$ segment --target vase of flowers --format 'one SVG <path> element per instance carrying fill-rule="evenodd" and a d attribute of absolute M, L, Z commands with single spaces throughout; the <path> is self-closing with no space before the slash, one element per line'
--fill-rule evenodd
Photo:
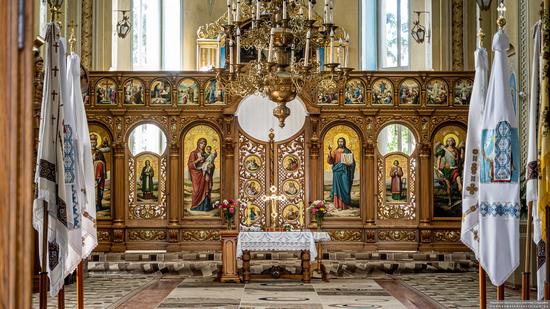
<path fill-rule="evenodd" d="M 312 202 L 310 206 L 307 208 L 309 209 L 312 216 L 316 219 L 317 225 L 317 230 L 321 230 L 324 218 L 330 210 L 330 205 L 326 204 L 325 203 L 325 202 L 321 200 L 317 200 L 313 202 Z"/>
<path fill-rule="evenodd" d="M 239 204 L 237 200 L 233 199 L 226 199 L 228 200 L 219 201 L 214 204 L 214 206 L 220 209 L 221 213 L 221 214 L 227 225 L 227 230 L 232 230 L 232 226 L 234 219 L 235 216 L 238 210 Z"/>

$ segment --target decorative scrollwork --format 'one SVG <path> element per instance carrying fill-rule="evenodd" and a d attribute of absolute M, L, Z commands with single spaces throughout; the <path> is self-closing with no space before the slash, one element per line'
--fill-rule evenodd
<path fill-rule="evenodd" d="M 239 134 L 239 179 L 238 181 L 239 185 L 238 190 L 241 201 L 246 204 L 249 203 L 259 208 L 259 212 L 255 215 L 256 217 L 253 221 L 248 219 L 248 212 L 241 216 L 241 225 L 250 228 L 259 228 L 266 225 L 265 210 L 266 212 L 265 205 L 261 198 L 265 191 L 264 185 L 266 182 L 266 149 L 265 145 L 253 141 L 242 134 Z M 252 181 L 260 184 L 256 194 L 250 195 L 245 185 Z M 249 167 L 252 163 L 252 159 L 254 159 L 255 164 L 254 168 Z M 250 226 L 245 224 L 250 223 Z"/>
<path fill-rule="evenodd" d="M 416 241 L 416 231 L 410 230 L 409 231 L 405 230 L 389 230 L 387 231 L 378 231 L 378 240 L 383 241 L 408 241 L 412 242 Z"/>
<path fill-rule="evenodd" d="M 202 230 L 188 230 L 182 232 L 182 237 L 184 241 L 214 241 L 221 240 L 221 238 L 218 231 Z"/>
<path fill-rule="evenodd" d="M 166 240 L 167 236 L 167 235 L 166 231 L 162 230 L 132 230 L 128 232 L 128 239 L 131 241 L 143 241 L 162 240 Z"/>
<path fill-rule="evenodd" d="M 441 241 L 458 242 L 460 239 L 460 231 L 456 230 L 446 230 L 442 231 L 437 231 L 433 232 L 433 240 L 436 241 Z"/>
<path fill-rule="evenodd" d="M 107 242 L 111 241 L 111 234 L 109 230 L 98 230 L 97 233 L 97 238 L 99 242 Z"/>
<path fill-rule="evenodd" d="M 362 239 L 361 232 L 359 231 L 339 230 L 335 231 L 333 231 L 329 232 L 331 239 L 337 241 L 361 241 Z"/>
<path fill-rule="evenodd" d="M 277 168 L 278 172 L 278 193 L 286 195 L 286 200 L 278 202 L 278 221 L 279 226 L 290 225 L 296 229 L 300 229 L 304 227 L 300 225 L 299 214 L 294 218 L 284 217 L 285 214 L 284 209 L 291 204 L 296 206 L 304 201 L 305 197 L 305 134 L 303 133 L 291 141 L 277 145 L 277 160 L 278 164 Z M 285 166 L 285 159 L 288 156 L 292 156 L 298 159 L 298 168 L 289 170 Z M 298 184 L 297 192 L 289 193 L 288 183 Z M 303 205 L 304 209 L 308 205 Z"/>

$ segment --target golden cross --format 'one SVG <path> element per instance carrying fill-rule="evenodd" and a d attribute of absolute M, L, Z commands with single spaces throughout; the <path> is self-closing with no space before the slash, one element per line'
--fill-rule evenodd
<path fill-rule="evenodd" d="M 287 200 L 285 195 L 276 194 L 277 190 L 276 186 L 272 185 L 269 190 L 271 193 L 271 195 L 264 195 L 262 198 L 264 202 L 266 202 L 270 201 L 271 203 L 271 220 L 272 220 L 271 224 L 272 228 L 276 229 L 277 209 L 276 211 L 277 202 L 279 201 L 283 201 Z"/>

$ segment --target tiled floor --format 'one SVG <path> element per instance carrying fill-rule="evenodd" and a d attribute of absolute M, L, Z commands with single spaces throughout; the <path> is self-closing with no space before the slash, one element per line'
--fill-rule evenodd
<path fill-rule="evenodd" d="M 460 273 L 428 273 L 393 275 L 378 274 L 367 278 L 341 279 L 332 279 L 329 283 L 314 279 L 311 284 L 304 284 L 299 281 L 265 280 L 242 284 L 213 282 L 213 278 L 184 277 L 176 275 L 117 273 L 92 273 L 85 281 L 85 308 L 289 308 L 420 308 L 424 309 L 435 308 L 478 308 L 477 273 L 472 272 Z M 74 285 L 66 287 L 66 308 L 75 308 Z M 506 289 L 506 299 L 518 299 L 521 292 Z M 488 282 L 488 300 L 495 299 L 494 289 Z M 55 308 L 55 298 L 51 298 L 49 308 Z M 35 308 L 38 308 L 36 293 L 33 300 Z"/>

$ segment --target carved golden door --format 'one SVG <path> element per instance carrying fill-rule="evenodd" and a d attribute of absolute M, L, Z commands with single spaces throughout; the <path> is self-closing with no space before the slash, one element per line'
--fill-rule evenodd
<path fill-rule="evenodd" d="M 239 130 L 238 149 L 238 179 L 237 198 L 246 205 L 241 213 L 241 228 L 246 229 L 257 229 L 266 230 L 271 227 L 286 229 L 302 229 L 305 225 L 305 208 L 307 207 L 306 196 L 305 134 L 304 130 L 287 140 L 278 142 L 271 140 L 267 142 L 256 140 Z M 271 195 L 277 195 L 279 199 L 273 202 L 265 199 Z"/>

